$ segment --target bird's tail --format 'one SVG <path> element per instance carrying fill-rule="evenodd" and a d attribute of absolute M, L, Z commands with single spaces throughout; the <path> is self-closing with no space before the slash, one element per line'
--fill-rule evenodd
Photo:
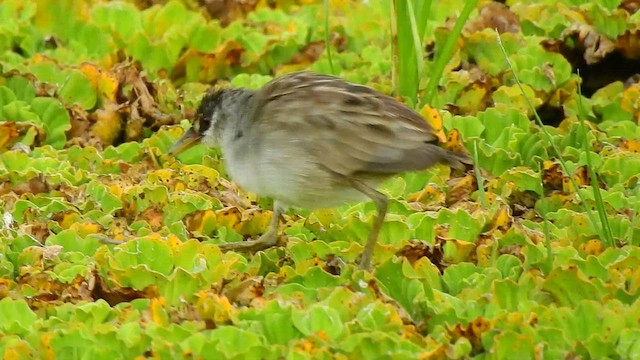
<path fill-rule="evenodd" d="M 443 157 L 441 162 L 451 167 L 456 169 L 463 170 L 466 168 L 466 165 L 473 165 L 473 159 L 469 155 L 455 152 L 448 150 L 443 149 L 447 153 Z"/>

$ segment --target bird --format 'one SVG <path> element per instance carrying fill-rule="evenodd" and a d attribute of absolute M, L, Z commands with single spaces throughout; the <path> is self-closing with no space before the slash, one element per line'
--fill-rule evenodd
<path fill-rule="evenodd" d="M 393 98 L 366 86 L 350 82 L 336 76 L 303 71 L 283 75 L 272 80 L 258 90 L 233 87 L 210 89 L 203 97 L 195 115 L 192 125 L 168 151 L 175 156 L 198 143 L 221 149 L 227 172 L 232 180 L 243 189 L 274 200 L 273 214 L 266 230 L 258 239 L 227 243 L 219 245 L 222 251 L 257 251 L 273 247 L 277 242 L 280 219 L 287 208 L 304 208 L 309 209 L 332 208 L 351 202 L 373 201 L 378 209 L 359 260 L 360 269 L 369 269 L 374 250 L 388 208 L 388 198 L 377 189 L 385 179 L 401 173 L 426 169 L 438 163 L 461 169 L 471 162 L 469 155 L 442 149 L 432 126 L 417 112 Z"/>

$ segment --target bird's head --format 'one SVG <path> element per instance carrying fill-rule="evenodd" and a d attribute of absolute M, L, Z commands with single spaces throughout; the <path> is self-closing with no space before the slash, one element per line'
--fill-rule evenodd
<path fill-rule="evenodd" d="M 210 147 L 218 145 L 223 132 L 229 120 L 234 121 L 239 117 L 246 113 L 246 104 L 252 93 L 251 91 L 239 88 L 228 88 L 224 89 L 213 89 L 207 92 L 203 98 L 198 108 L 191 128 L 185 132 L 181 138 L 173 145 L 169 151 L 170 154 L 176 155 L 200 143 Z"/>

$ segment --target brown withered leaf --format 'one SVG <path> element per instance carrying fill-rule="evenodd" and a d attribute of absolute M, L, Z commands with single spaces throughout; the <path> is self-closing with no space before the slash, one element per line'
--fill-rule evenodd
<path fill-rule="evenodd" d="M 159 209 L 153 206 L 150 206 L 139 214 L 137 218 L 139 220 L 143 220 L 147 222 L 153 231 L 158 231 L 162 228 L 163 224 L 163 212 Z"/>
<path fill-rule="evenodd" d="M 15 122 L 11 121 L 0 121 L 0 148 L 9 148 L 13 144 L 13 140 L 20 136 Z"/>
<path fill-rule="evenodd" d="M 484 233 L 479 235 L 475 243 L 475 251 L 468 256 L 468 261 L 474 262 L 481 267 L 488 267 L 492 265 L 492 259 L 493 251 L 495 248 L 496 243 L 495 236 L 490 232 L 488 233 Z"/>
<path fill-rule="evenodd" d="M 564 51 L 566 47 L 566 45 L 563 41 L 559 40 L 551 39 L 546 39 L 542 41 L 541 40 L 540 44 L 546 51 L 560 53 Z"/>
<path fill-rule="evenodd" d="M 462 137 L 460 133 L 457 129 L 451 129 L 447 135 L 447 139 L 444 145 L 445 148 L 453 152 L 461 154 L 469 154 L 463 144 Z"/>
<path fill-rule="evenodd" d="M 34 309 L 45 308 L 69 302 L 74 303 L 85 301 L 94 301 L 92 294 L 93 281 L 90 276 L 88 279 L 81 276 L 76 276 L 69 284 L 52 279 L 46 272 L 34 272 L 20 276 L 17 280 L 17 285 L 28 285 L 36 294 L 27 299 L 28 305 Z"/>
<path fill-rule="evenodd" d="M 81 276 L 77 276 L 72 283 L 68 286 L 64 288 L 60 295 L 60 299 L 65 302 L 93 301 L 94 301 L 93 294 L 93 288 L 95 284 L 95 281 L 93 277 L 85 278 Z"/>
<path fill-rule="evenodd" d="M 470 199 L 470 195 L 477 190 L 477 183 L 475 178 L 472 174 L 468 174 L 461 178 L 453 178 L 448 181 L 449 188 L 449 192 L 447 193 L 446 202 L 447 206 L 451 206 L 453 204 Z"/>
<path fill-rule="evenodd" d="M 178 60 L 174 66 L 171 73 L 171 78 L 174 80 L 186 77 L 187 64 L 200 64 L 200 71 L 198 75 L 199 80 L 202 82 L 215 84 L 220 78 L 224 78 L 231 75 L 230 68 L 239 64 L 244 48 L 241 44 L 234 40 L 227 40 L 210 53 L 206 53 L 193 49 L 188 49 Z"/>
<path fill-rule="evenodd" d="M 579 167 L 575 170 L 573 174 L 573 178 L 576 183 L 579 187 L 581 186 L 585 186 L 590 184 L 590 180 L 587 167 L 583 165 Z"/>
<path fill-rule="evenodd" d="M 640 59 L 640 31 L 636 30 L 628 31 L 618 37 L 617 42 L 617 49 L 621 52 L 623 56 L 629 59 Z"/>
<path fill-rule="evenodd" d="M 474 115 L 492 106 L 494 101 L 492 97 L 496 79 L 487 74 L 476 64 L 464 60 L 461 64 L 461 69 L 452 73 L 454 77 L 450 81 L 455 84 L 465 84 L 464 88 L 460 91 L 459 97 L 455 104 L 449 103 L 444 106 L 444 109 L 455 115 Z"/>
<path fill-rule="evenodd" d="M 225 26 L 232 22 L 233 20 L 242 18 L 255 9 L 260 0 L 199 0 L 200 4 L 211 17 L 211 18 L 219 20 L 222 25 Z"/>
<path fill-rule="evenodd" d="M 207 218 L 215 218 L 215 213 L 211 210 L 205 210 L 203 211 L 196 211 L 189 214 L 184 217 L 183 220 L 188 231 L 192 233 L 197 231 L 198 232 L 203 232 L 204 228 L 203 229 L 203 224 Z"/>
<path fill-rule="evenodd" d="M 434 184 L 427 184 L 423 189 L 415 193 L 411 194 L 407 197 L 407 201 L 415 208 L 422 211 L 427 210 L 435 210 L 440 207 L 444 205 L 446 197 L 445 193 Z"/>
<path fill-rule="evenodd" d="M 498 31 L 500 33 L 504 33 L 508 32 L 513 33 L 520 33 L 520 25 L 518 16 L 510 10 L 508 6 L 502 3 L 496 2 L 489 2 L 480 8 L 478 16 L 470 20 L 466 23 L 463 31 L 466 33 L 473 33 L 487 28 Z"/>
<path fill-rule="evenodd" d="M 166 0 L 133 0 L 133 2 L 136 6 L 137 8 L 142 9 L 146 9 L 153 6 L 153 5 L 162 4 L 166 3 Z"/>
<path fill-rule="evenodd" d="M 99 149 L 125 141 L 136 141 L 142 139 L 144 126 L 156 131 L 163 125 L 174 125 L 182 116 L 161 112 L 154 96 L 158 91 L 153 83 L 145 78 L 139 68 L 139 64 L 130 61 L 126 61 L 117 64 L 109 71 L 99 69 L 94 64 L 85 63 L 79 68 L 91 82 L 100 95 L 99 107 L 91 112 L 86 111 L 78 106 L 73 106 L 68 109 L 71 119 L 71 127 L 67 134 L 69 140 L 68 145 L 93 146 Z M 131 85 L 129 88 L 123 85 Z"/>
<path fill-rule="evenodd" d="M 91 122 L 89 119 L 89 113 L 83 109 L 78 105 L 73 105 L 67 109 L 69 113 L 71 126 L 69 130 L 66 132 L 66 136 L 69 140 L 67 145 L 85 145 L 89 140 L 88 135 L 90 132 Z"/>
<path fill-rule="evenodd" d="M 275 72 L 277 74 L 281 74 L 285 72 L 289 72 L 307 69 L 310 65 L 320 58 L 320 57 L 325 51 L 325 42 L 322 40 L 318 40 L 307 44 L 301 49 L 299 53 L 294 56 L 287 64 L 278 66 Z M 343 52 L 346 48 L 347 42 L 347 38 L 341 34 L 336 32 L 331 32 L 329 41 L 331 45 L 338 52 Z"/>
<path fill-rule="evenodd" d="M 413 264 L 421 258 L 426 257 L 439 269 L 441 273 L 447 268 L 448 264 L 444 262 L 444 254 L 442 248 L 442 241 L 435 244 L 430 244 L 423 241 L 411 239 L 408 244 L 398 251 L 396 255 L 404 257 L 412 264 Z"/>
<path fill-rule="evenodd" d="M 619 9 L 622 9 L 626 11 L 630 14 L 634 14 L 636 12 L 640 9 L 640 0 L 622 0 L 620 4 L 618 6 Z"/>
<path fill-rule="evenodd" d="M 325 260 L 323 269 L 327 272 L 333 275 L 339 276 L 341 274 L 342 270 L 346 265 L 345 261 L 341 258 L 333 254 L 327 254 Z"/>
<path fill-rule="evenodd" d="M 195 305 L 198 313 L 202 319 L 206 322 L 207 328 L 213 329 L 219 325 L 228 324 L 237 318 L 237 310 L 236 308 L 227 297 L 211 290 L 201 291 L 195 294 L 197 299 Z"/>
<path fill-rule="evenodd" d="M 458 338 L 465 338 L 472 344 L 472 351 L 471 355 L 480 353 L 484 351 L 483 349 L 482 340 L 483 334 L 490 330 L 493 326 L 489 320 L 481 317 L 478 317 L 465 326 L 459 323 L 448 329 L 449 333 L 452 338 L 450 342 L 454 344 Z"/>
<path fill-rule="evenodd" d="M 131 106 L 129 110 L 129 116 L 127 122 L 125 126 L 125 138 L 128 140 L 133 140 L 133 141 L 142 139 L 144 127 L 145 119 L 141 117 L 138 110 L 135 106 Z"/>
<path fill-rule="evenodd" d="M 34 194 L 46 193 L 50 191 L 50 186 L 46 179 L 45 179 L 44 175 L 41 174 L 32 178 L 25 182 L 14 184 L 9 181 L 0 184 L 0 195 L 11 193 L 15 194 L 19 196 L 26 194 Z"/>
<path fill-rule="evenodd" d="M 539 199 L 539 195 L 532 191 L 519 191 L 515 190 L 507 197 L 508 201 L 512 208 L 512 212 L 513 216 L 529 218 L 530 215 L 535 215 L 536 213 L 533 209 L 537 200 Z M 528 213 L 532 210 L 532 214 Z"/>
<path fill-rule="evenodd" d="M 585 24 L 574 23 L 562 32 L 561 39 L 565 42 L 570 39 L 579 45 L 583 51 L 583 57 L 587 64 L 594 64 L 602 61 L 605 57 L 616 49 L 616 44 L 604 35 L 597 32 L 595 28 L 589 25 Z"/>
<path fill-rule="evenodd" d="M 637 72 L 637 61 L 640 57 L 640 31 L 628 31 L 614 39 L 610 39 L 603 35 L 598 33 L 594 28 L 587 25 L 579 25 L 575 24 L 564 31 L 559 41 L 549 40 L 544 40 L 540 43 L 546 50 L 561 53 L 572 65 L 573 69 L 579 69 L 582 77 L 582 91 L 585 96 L 589 96 L 602 87 L 615 81 L 630 81 L 631 85 Z"/>
<path fill-rule="evenodd" d="M 141 72 L 138 64 L 126 63 L 122 63 L 115 66 L 113 70 L 120 78 L 120 82 L 122 82 L 133 85 L 133 90 L 134 96 L 127 99 L 129 104 L 138 106 L 139 113 L 148 120 L 148 124 L 152 129 L 157 129 L 164 125 L 171 125 L 177 123 L 178 116 L 166 114 L 158 109 L 158 105 L 153 95 L 157 92 L 153 83 L 144 77 Z"/>
<path fill-rule="evenodd" d="M 43 127 L 30 122 L 22 121 L 15 122 L 14 119 L 4 119 L 10 121 L 0 121 L 0 148 L 5 147 L 3 148 L 14 150 L 21 150 L 25 152 L 29 152 L 30 147 L 35 147 L 44 145 L 47 137 L 47 134 Z M 24 141 L 22 142 L 17 142 L 18 138 L 26 135 L 29 137 L 33 137 L 33 142 Z"/>
<path fill-rule="evenodd" d="M 563 189 L 563 184 L 566 177 L 563 172 L 559 163 L 547 160 L 543 164 L 543 172 L 542 179 L 543 185 L 545 189 L 552 190 L 559 190 Z"/>
<path fill-rule="evenodd" d="M 8 296 L 15 287 L 16 286 L 15 282 L 9 279 L 4 278 L 0 278 L 0 300 Z"/>
<path fill-rule="evenodd" d="M 140 291 L 129 288 L 116 287 L 110 288 L 105 284 L 103 279 L 95 271 L 92 276 L 95 280 L 92 290 L 92 296 L 94 300 L 101 299 L 105 300 L 109 305 L 114 306 L 123 302 L 129 302 L 135 299 L 144 298 L 154 298 L 158 297 L 158 292 L 156 287 L 148 287 Z"/>
<path fill-rule="evenodd" d="M 231 302 L 243 306 L 249 306 L 257 298 L 262 297 L 265 291 L 265 288 L 261 277 L 249 277 L 239 282 L 233 282 L 223 288 L 222 293 Z"/>
<path fill-rule="evenodd" d="M 32 222 L 24 224 L 19 226 L 21 232 L 32 237 L 37 240 L 40 244 L 44 244 L 45 240 L 51 235 L 51 231 L 49 229 L 47 224 L 43 222 Z M 31 208 L 27 208 L 23 216 L 30 212 L 35 211 Z"/>
<path fill-rule="evenodd" d="M 95 124 L 91 127 L 90 136 L 99 140 L 102 148 L 110 145 L 114 145 L 116 141 L 119 137 L 121 132 L 123 119 L 119 111 L 123 107 L 113 102 L 109 101 L 104 104 L 102 108 L 98 109 L 89 116 L 90 120 Z"/>
<path fill-rule="evenodd" d="M 490 233 L 488 232 L 498 231 L 505 232 L 510 228 L 514 221 L 510 207 L 503 205 L 499 209 L 494 215 L 491 221 L 485 226 L 484 233 Z"/>
<path fill-rule="evenodd" d="M 325 49 L 325 45 L 324 41 L 315 41 L 308 44 L 286 64 L 278 66 L 276 69 L 276 73 L 282 73 L 284 69 L 288 72 L 299 70 L 303 70 L 309 67 L 313 63 L 324 53 Z"/>

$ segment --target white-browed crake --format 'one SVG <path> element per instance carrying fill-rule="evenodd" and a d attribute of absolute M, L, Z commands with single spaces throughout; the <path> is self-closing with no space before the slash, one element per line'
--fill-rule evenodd
<path fill-rule="evenodd" d="M 207 146 L 221 146 L 229 176 L 241 187 L 258 195 L 275 199 L 273 215 L 267 230 L 258 240 L 237 242 L 220 245 L 223 250 L 259 250 L 275 245 L 280 217 L 287 207 L 296 207 L 313 209 L 335 207 L 351 201 L 374 200 L 378 211 L 360 260 L 360 268 L 368 268 L 387 209 L 387 197 L 376 189 L 382 181 L 395 174 L 425 169 L 437 163 L 442 163 L 461 169 L 470 161 L 468 156 L 452 152 L 439 147 L 437 138 L 432 128 L 418 113 L 392 98 L 368 87 L 351 83 L 337 77 L 307 72 L 298 72 L 276 78 L 258 90 L 232 88 L 212 90 L 205 95 L 198 109 L 193 125 L 169 151 L 176 154 L 199 142 Z"/>

